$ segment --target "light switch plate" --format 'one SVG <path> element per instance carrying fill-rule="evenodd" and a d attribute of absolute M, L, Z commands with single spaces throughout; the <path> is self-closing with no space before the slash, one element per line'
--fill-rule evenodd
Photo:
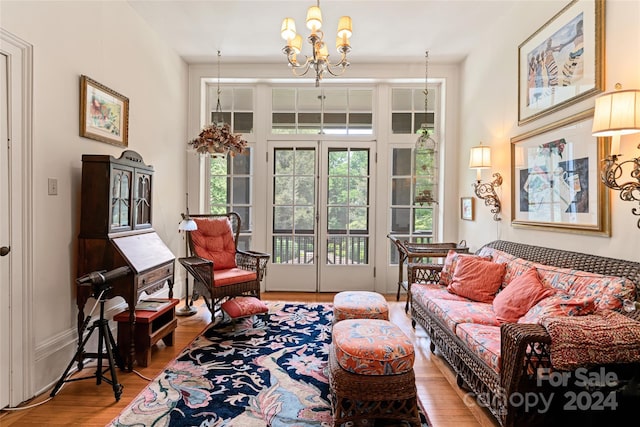
<path fill-rule="evenodd" d="M 48 195 L 57 195 L 58 193 L 58 184 L 57 179 L 53 178 L 49 178 L 48 181 Z"/>

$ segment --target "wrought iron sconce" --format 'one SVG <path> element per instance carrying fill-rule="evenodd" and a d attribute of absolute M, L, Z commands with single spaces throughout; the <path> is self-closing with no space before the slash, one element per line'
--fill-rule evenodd
<path fill-rule="evenodd" d="M 497 172 L 493 174 L 494 181 L 481 183 L 481 169 L 490 169 L 491 165 L 490 147 L 481 145 L 471 147 L 469 168 L 477 170 L 477 174 L 476 181 L 473 185 L 475 194 L 479 199 L 484 200 L 485 206 L 490 206 L 494 221 L 500 221 L 501 203 L 495 189 L 502 185 L 503 179 L 501 175 Z"/>
<path fill-rule="evenodd" d="M 624 201 L 633 201 L 640 202 L 640 157 L 632 158 L 619 163 L 620 151 L 620 136 L 640 132 L 640 90 L 621 90 L 621 85 L 617 82 L 615 91 L 603 94 L 596 98 L 593 126 L 592 130 L 593 136 L 602 137 L 611 137 L 611 154 L 604 159 L 601 168 L 601 180 L 607 188 L 620 191 L 620 199 Z M 622 176 L 625 169 L 630 169 L 629 176 L 636 181 L 617 182 Z M 632 213 L 640 217 L 640 208 L 632 208 Z M 636 224 L 640 229 L 640 218 Z"/>

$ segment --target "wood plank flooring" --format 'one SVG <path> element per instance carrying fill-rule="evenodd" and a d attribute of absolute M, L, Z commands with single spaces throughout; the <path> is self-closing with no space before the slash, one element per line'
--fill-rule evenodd
<path fill-rule="evenodd" d="M 420 327 L 412 329 L 410 318 L 404 311 L 404 302 L 395 302 L 395 295 L 386 295 L 390 305 L 390 320 L 401 327 L 406 334 L 414 340 L 416 352 L 415 371 L 419 397 L 433 427 L 497 427 L 497 423 L 486 410 L 475 405 L 472 398 L 465 398 L 465 393 L 456 386 L 453 372 L 443 359 L 429 350 L 429 339 Z M 91 427 L 96 426 L 103 427 L 120 413 L 149 382 L 132 372 L 117 371 L 118 380 L 124 387 L 120 401 L 116 403 L 111 385 L 103 382 L 99 387 L 94 379 L 66 383 L 53 399 L 41 405 L 21 411 L 0 411 L 0 426 L 52 426 L 71 425 Z M 174 346 L 168 347 L 161 343 L 153 347 L 151 364 L 147 367 L 134 367 L 135 371 L 150 379 L 154 377 L 209 324 L 212 317 L 200 299 L 196 304 L 199 313 L 190 317 L 179 317 L 179 323 L 174 338 Z M 332 302 L 334 294 L 269 292 L 261 294 L 264 300 L 303 302 Z M 47 392 L 23 404 L 29 406 L 48 400 L 51 389 Z M 87 366 L 79 376 L 91 375 L 93 370 Z"/>

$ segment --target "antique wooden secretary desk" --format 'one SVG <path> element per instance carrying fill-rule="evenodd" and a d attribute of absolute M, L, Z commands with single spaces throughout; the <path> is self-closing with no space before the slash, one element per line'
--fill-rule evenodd
<path fill-rule="evenodd" d="M 144 164 L 142 157 L 134 151 L 125 150 L 119 158 L 107 155 L 82 155 L 81 217 L 78 244 L 78 277 L 97 271 L 107 271 L 126 266 L 130 268 L 130 274 L 113 280 L 107 298 L 122 296 L 128 304 L 131 332 L 130 337 L 134 336 L 136 303 L 143 292 L 151 293 L 160 289 L 168 282 L 169 298 L 173 298 L 174 268 L 175 257 L 152 227 L 152 203 L 153 167 Z M 80 335 L 85 317 L 84 308 L 87 301 L 92 295 L 92 288 L 85 286 L 77 286 L 78 330 Z M 132 339 L 130 343 L 119 343 L 120 346 L 129 345 L 130 351 L 126 360 L 127 368 L 131 371 L 135 353 L 134 343 Z"/>

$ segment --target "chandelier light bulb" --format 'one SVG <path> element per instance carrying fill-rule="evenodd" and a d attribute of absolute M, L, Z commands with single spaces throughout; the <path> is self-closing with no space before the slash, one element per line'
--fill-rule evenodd
<path fill-rule="evenodd" d="M 315 32 L 321 28 L 322 24 L 322 15 L 319 6 L 310 6 L 307 12 L 307 16 L 306 21 L 307 28 L 313 32 Z"/>
<path fill-rule="evenodd" d="M 296 55 L 300 53 L 301 52 L 303 40 L 301 35 L 297 34 L 296 34 L 292 41 L 291 40 L 290 45 Z"/>
<path fill-rule="evenodd" d="M 340 38 L 348 38 L 352 36 L 352 21 L 350 16 L 343 16 L 339 19 L 337 36 Z"/>
<path fill-rule="evenodd" d="M 284 40 L 289 41 L 293 39 L 296 35 L 296 29 L 295 22 L 293 18 L 288 17 L 283 20 L 281 28 L 281 35 Z"/>

